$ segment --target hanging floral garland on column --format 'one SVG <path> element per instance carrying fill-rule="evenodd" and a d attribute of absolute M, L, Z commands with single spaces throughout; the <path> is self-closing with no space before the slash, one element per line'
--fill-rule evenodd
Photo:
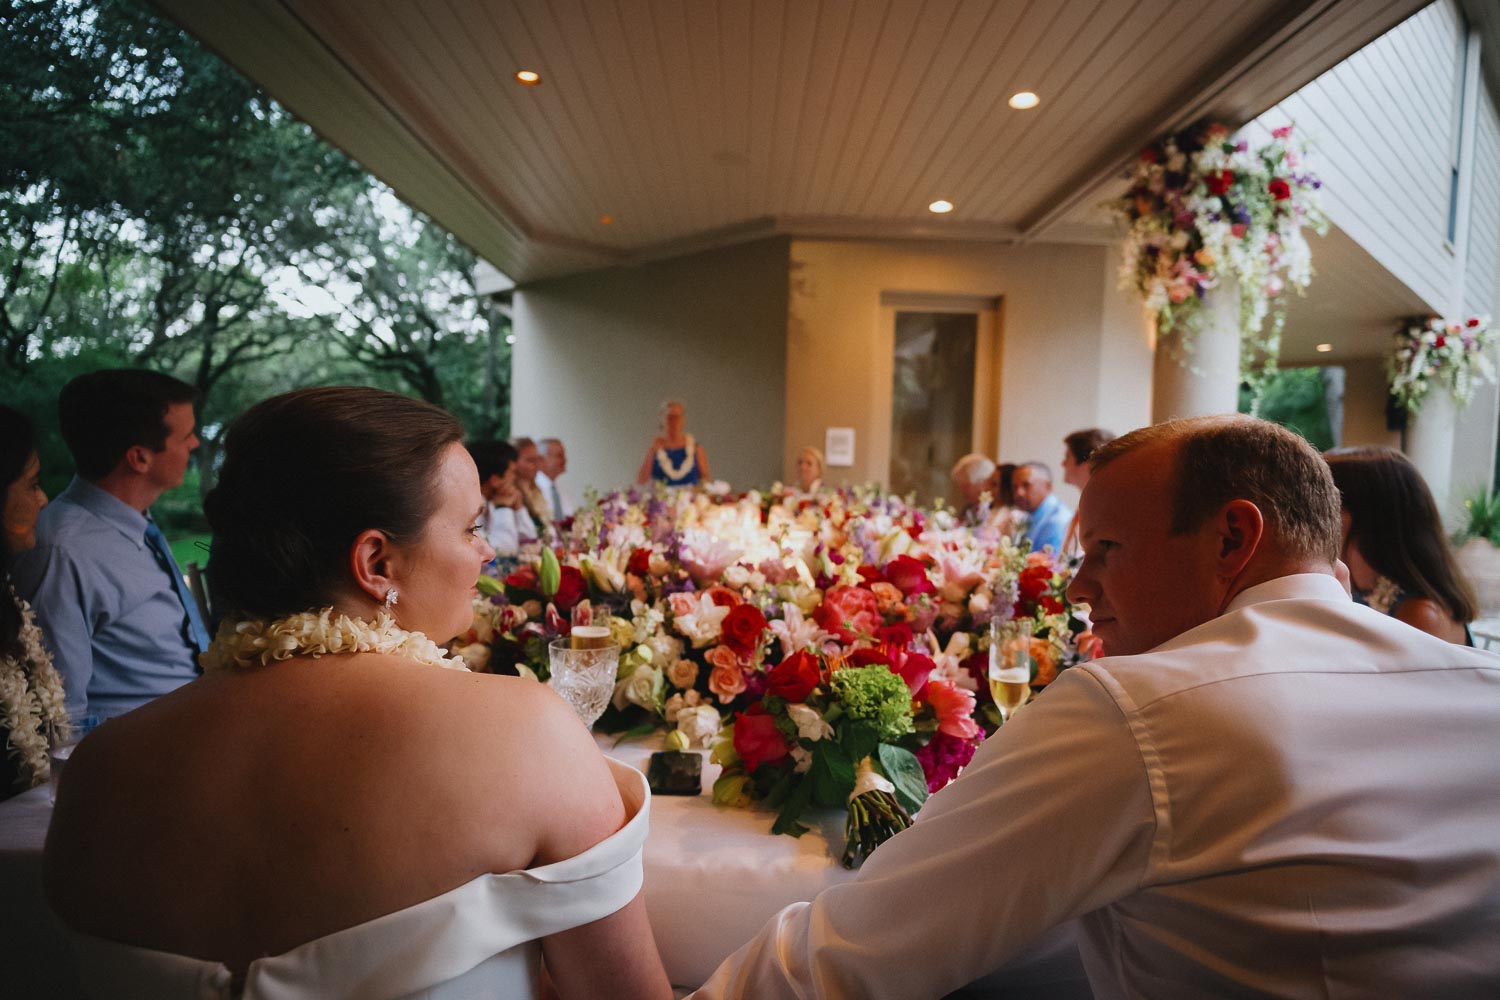
<path fill-rule="evenodd" d="M 1272 130 L 1270 142 L 1255 150 L 1220 124 L 1209 124 L 1169 136 L 1143 151 L 1129 174 L 1130 189 L 1108 206 L 1129 224 L 1120 276 L 1121 287 L 1136 290 L 1156 315 L 1159 339 L 1175 335 L 1177 356 L 1185 362 L 1199 324 L 1203 296 L 1225 276 L 1239 280 L 1241 374 L 1258 392 L 1275 366 L 1286 311 L 1282 294 L 1289 285 L 1303 291 L 1312 278 L 1311 254 L 1303 227 L 1326 234 L 1328 223 L 1320 205 L 1320 182 L 1305 166 L 1305 149 L 1290 125 Z"/>
<path fill-rule="evenodd" d="M 1478 384 L 1495 384 L 1497 374 L 1488 352 L 1495 341 L 1488 317 L 1472 317 L 1460 323 L 1434 316 L 1414 320 L 1395 336 L 1395 347 L 1387 362 L 1390 391 L 1397 405 L 1416 414 L 1430 390 L 1438 384 L 1446 387 L 1460 407 L 1468 405 Z"/>

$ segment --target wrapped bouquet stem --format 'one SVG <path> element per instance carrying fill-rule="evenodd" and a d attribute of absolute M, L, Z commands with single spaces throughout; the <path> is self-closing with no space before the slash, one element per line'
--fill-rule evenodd
<path fill-rule="evenodd" d="M 848 798 L 848 818 L 846 824 L 846 846 L 841 860 L 845 868 L 854 868 L 882 843 L 911 825 L 912 818 L 896 797 L 896 786 L 876 770 L 870 757 L 864 757 L 856 766 L 855 785 Z"/>

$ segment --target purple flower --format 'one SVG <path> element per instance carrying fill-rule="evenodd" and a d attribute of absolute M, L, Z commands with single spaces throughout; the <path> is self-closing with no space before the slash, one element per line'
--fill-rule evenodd
<path fill-rule="evenodd" d="M 934 794 L 954 779 L 971 760 L 983 737 L 983 733 L 971 740 L 959 738 L 940 731 L 926 745 L 916 750 L 915 755 L 922 766 L 927 779 L 929 791 Z"/>

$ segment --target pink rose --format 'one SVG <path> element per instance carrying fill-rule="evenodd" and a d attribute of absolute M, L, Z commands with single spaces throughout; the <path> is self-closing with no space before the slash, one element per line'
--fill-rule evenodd
<path fill-rule="evenodd" d="M 937 718 L 939 731 L 961 739 L 972 739 L 981 732 L 972 717 L 976 702 L 975 695 L 945 680 L 932 680 L 927 685 L 923 698 L 933 709 Z"/>
<path fill-rule="evenodd" d="M 670 594 L 668 600 L 670 609 L 674 617 L 679 617 L 694 614 L 697 609 L 698 602 L 693 594 L 679 592 Z"/>
<path fill-rule="evenodd" d="M 860 587 L 838 586 L 827 591 L 822 604 L 814 614 L 821 628 L 836 635 L 842 643 L 854 642 L 858 633 L 872 634 L 882 623 L 876 598 L 871 591 Z"/>

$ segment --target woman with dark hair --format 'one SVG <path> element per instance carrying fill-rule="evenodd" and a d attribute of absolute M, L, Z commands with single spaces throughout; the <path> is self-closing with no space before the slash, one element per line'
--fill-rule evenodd
<path fill-rule="evenodd" d="M 1089 428 L 1070 433 L 1064 437 L 1065 450 L 1061 465 L 1064 481 L 1082 492 L 1089 479 L 1090 471 L 1088 461 L 1095 450 L 1117 437 L 1114 433 L 1100 428 Z M 1070 557 L 1082 555 L 1079 533 L 1078 516 L 1075 512 L 1064 539 L 1061 554 Z"/>
<path fill-rule="evenodd" d="M 1324 453 L 1342 500 L 1342 551 L 1356 599 L 1421 630 L 1456 643 L 1474 645 L 1467 625 L 1476 617 L 1476 601 L 1448 546 L 1433 497 L 1422 477 L 1406 457 L 1393 449 L 1370 447 L 1346 447 Z"/>
<path fill-rule="evenodd" d="M 48 500 L 39 483 L 40 468 L 31 421 L 16 410 L 0 404 L 0 483 L 4 492 L 3 512 L 0 516 L 0 644 L 0 736 L 5 746 L 0 765 L 0 800 L 47 781 L 50 773 L 47 728 L 66 725 L 63 685 L 37 629 L 31 607 L 14 592 L 9 580 L 10 565 L 15 553 L 34 547 L 37 516 Z"/>
<path fill-rule="evenodd" d="M 226 619 L 203 661 L 203 678 L 114 720 L 85 739 L 71 758 L 48 838 L 44 874 L 50 904 L 72 931 L 81 976 L 91 995 L 213 996 L 536 996 L 550 984 L 563 997 L 670 997 L 639 891 L 649 793 L 639 771 L 606 762 L 573 711 L 547 687 L 519 678 L 470 673 L 437 645 L 471 625 L 474 580 L 493 553 L 476 524 L 485 502 L 457 420 L 429 404 L 367 387 L 330 387 L 289 393 L 254 406 L 228 430 L 220 479 L 204 506 L 214 533 L 209 578 Z"/>

